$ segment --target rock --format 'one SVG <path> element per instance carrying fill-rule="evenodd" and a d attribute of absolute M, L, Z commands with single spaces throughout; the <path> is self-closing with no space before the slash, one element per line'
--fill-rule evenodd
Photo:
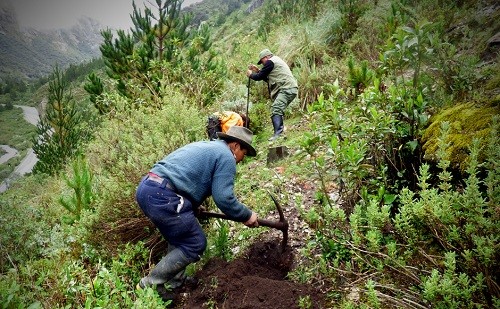
<path fill-rule="evenodd" d="M 289 154 L 288 150 L 286 146 L 279 146 L 275 147 L 270 147 L 268 153 L 267 159 L 267 163 L 268 165 L 273 162 L 277 161 L 289 155 Z"/>

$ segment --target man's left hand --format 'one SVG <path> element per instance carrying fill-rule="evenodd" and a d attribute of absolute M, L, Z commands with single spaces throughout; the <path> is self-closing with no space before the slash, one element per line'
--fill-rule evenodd
<path fill-rule="evenodd" d="M 206 207 L 200 205 L 199 208 L 198 206 L 194 212 L 195 216 L 199 218 L 205 218 L 204 214 L 202 213 L 206 211 Z"/>
<path fill-rule="evenodd" d="M 254 227 L 258 227 L 257 214 L 254 212 L 252 212 L 252 214 L 250 218 L 245 222 L 243 223 L 247 226 L 252 228 Z"/>

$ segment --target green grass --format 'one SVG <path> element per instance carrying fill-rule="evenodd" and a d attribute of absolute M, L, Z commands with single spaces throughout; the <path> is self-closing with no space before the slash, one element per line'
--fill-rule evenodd
<path fill-rule="evenodd" d="M 0 111 L 0 132 L 3 132 L 0 136 L 0 144 L 8 145 L 20 151 L 27 150 L 25 149 L 31 148 L 31 139 L 35 134 L 36 130 L 36 126 L 29 123 L 24 119 L 22 109 L 17 107 L 12 108 L 14 109 Z"/>
<path fill-rule="evenodd" d="M 6 162 L 0 165 L 0 181 L 6 179 L 20 162 L 28 150 L 32 145 L 32 139 L 36 133 L 36 127 L 26 121 L 23 116 L 23 112 L 21 108 L 15 107 L 11 109 L 4 109 L 0 111 L 0 133 L 0 145 L 8 145 L 18 151 L 18 155 L 10 159 Z"/>

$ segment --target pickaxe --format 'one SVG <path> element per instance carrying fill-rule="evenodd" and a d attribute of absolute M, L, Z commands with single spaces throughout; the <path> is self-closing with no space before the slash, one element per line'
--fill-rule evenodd
<path fill-rule="evenodd" d="M 286 248 L 288 240 L 288 222 L 285 218 L 282 209 L 280 205 L 274 196 L 270 193 L 269 193 L 278 211 L 280 219 L 279 221 L 275 221 L 263 219 L 258 218 L 257 221 L 259 226 L 264 226 L 277 229 L 283 232 L 283 239 L 281 244 L 282 248 L 282 252 L 284 252 Z M 231 220 L 226 215 L 222 213 L 205 211 L 200 211 L 198 215 L 201 217 L 208 217 L 219 218 L 227 220 Z"/>

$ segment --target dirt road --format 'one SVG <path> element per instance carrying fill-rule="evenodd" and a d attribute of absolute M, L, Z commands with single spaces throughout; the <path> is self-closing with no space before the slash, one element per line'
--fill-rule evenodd
<path fill-rule="evenodd" d="M 39 120 L 39 115 L 38 110 L 34 107 L 18 105 L 13 105 L 20 108 L 23 110 L 24 118 L 26 121 L 36 126 Z"/>
<path fill-rule="evenodd" d="M 26 156 L 14 170 L 12 174 L 0 184 L 0 193 L 6 191 L 8 187 L 9 182 L 30 172 L 31 172 L 34 166 L 38 160 L 32 149 L 29 149 Z M 15 105 L 23 110 L 23 115 L 25 120 L 30 123 L 36 126 L 39 120 L 39 115 L 38 110 L 34 107 L 27 106 Z M 1 145 L 2 148 L 8 152 L 0 158 L 0 163 L 4 163 L 8 161 L 13 156 L 17 155 L 18 151 L 6 145 Z"/>
<path fill-rule="evenodd" d="M 0 164 L 7 162 L 9 159 L 17 155 L 18 153 L 19 152 L 15 149 L 7 145 L 0 145 L 0 146 L 6 153 L 0 157 Z"/>

